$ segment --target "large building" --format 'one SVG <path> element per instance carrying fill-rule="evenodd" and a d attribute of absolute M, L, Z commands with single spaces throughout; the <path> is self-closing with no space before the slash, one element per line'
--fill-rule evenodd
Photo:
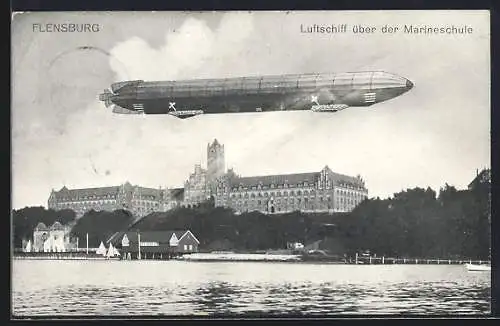
<path fill-rule="evenodd" d="M 259 211 L 267 214 L 282 213 L 299 210 L 306 212 L 349 212 L 368 196 L 368 192 L 363 181 L 360 176 L 354 177 L 335 173 L 327 166 L 317 172 L 290 174 L 243 177 L 239 176 L 231 169 L 225 171 L 224 147 L 216 140 L 211 144 L 207 145 L 207 170 L 203 169 L 200 165 L 196 165 L 194 172 L 185 183 L 184 206 L 192 206 L 213 197 L 216 207 L 229 207 L 238 212 Z"/>
<path fill-rule="evenodd" d="M 320 172 L 244 177 L 230 176 L 219 179 L 215 201 L 216 206 L 230 207 L 239 212 L 259 211 L 268 214 L 283 213 L 295 211 L 312 212 L 350 212 L 369 195 L 361 176 L 353 177 L 333 172 L 327 165 Z"/>
<path fill-rule="evenodd" d="M 369 195 L 362 178 L 349 176 L 333 172 L 327 165 L 319 171 L 304 173 L 243 177 L 239 176 L 231 169 L 225 171 L 225 147 L 216 140 L 207 145 L 207 169 L 202 168 L 200 164 L 195 165 L 194 170 L 184 184 L 184 188 L 170 189 L 157 189 L 134 186 L 127 182 L 121 186 L 79 189 L 69 189 L 65 187 L 58 191 L 52 191 L 48 201 L 48 207 L 56 210 L 73 209 L 79 218 L 88 210 L 99 210 L 112 211 L 118 209 L 127 209 L 139 218 L 154 212 L 166 211 L 177 206 L 193 207 L 212 199 L 216 207 L 229 207 L 238 212 L 258 211 L 268 214 L 283 213 L 299 210 L 305 212 L 349 212 Z"/>
<path fill-rule="evenodd" d="M 127 209 L 137 216 L 144 216 L 155 211 L 166 211 L 173 205 L 169 190 L 149 188 L 131 185 L 129 181 L 119 186 L 77 189 L 69 189 L 65 186 L 58 191 L 52 190 L 48 202 L 49 209 L 61 210 L 62 209 L 71 209 L 76 212 L 77 217 L 81 217 L 86 212 L 91 210 L 100 211 L 112 211 L 118 209 Z"/>

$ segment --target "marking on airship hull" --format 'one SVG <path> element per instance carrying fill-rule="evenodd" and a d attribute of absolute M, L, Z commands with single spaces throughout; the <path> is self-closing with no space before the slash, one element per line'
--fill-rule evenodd
<path fill-rule="evenodd" d="M 317 104 L 315 105 L 319 105 L 318 100 L 318 96 L 316 95 L 311 95 L 311 102 Z"/>
<path fill-rule="evenodd" d="M 364 99 L 365 103 L 374 103 L 376 100 L 376 93 L 365 93 L 364 95 Z"/>
<path fill-rule="evenodd" d="M 175 111 L 177 111 L 175 107 L 176 102 L 169 102 L 169 110 L 172 109 Z"/>

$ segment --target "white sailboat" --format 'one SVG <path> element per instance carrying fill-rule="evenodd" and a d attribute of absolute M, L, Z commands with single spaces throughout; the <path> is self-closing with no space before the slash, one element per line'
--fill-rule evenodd
<path fill-rule="evenodd" d="M 28 240 L 28 241 L 24 250 L 24 252 L 31 252 L 32 250 L 31 240 Z"/>
<path fill-rule="evenodd" d="M 466 267 L 468 271 L 480 272 L 481 271 L 491 271 L 491 265 L 481 264 L 465 264 Z"/>
<path fill-rule="evenodd" d="M 105 256 L 107 252 L 106 248 L 103 243 L 102 240 L 98 249 L 97 248 L 96 254 Z"/>
<path fill-rule="evenodd" d="M 112 243 L 110 243 L 109 246 L 109 248 L 106 255 L 107 258 L 111 258 L 120 256 L 118 250 L 113 247 Z"/>

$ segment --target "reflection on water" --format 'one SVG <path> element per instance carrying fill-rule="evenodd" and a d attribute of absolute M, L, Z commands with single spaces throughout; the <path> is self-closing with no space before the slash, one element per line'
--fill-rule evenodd
<path fill-rule="evenodd" d="M 23 261 L 13 261 L 13 284 L 12 303 L 14 316 L 89 315 L 184 315 L 292 314 L 312 315 L 369 314 L 490 314 L 490 273 L 468 273 L 462 265 L 374 265 L 368 266 L 315 264 L 238 262 L 224 263 L 206 263 L 166 261 Z"/>

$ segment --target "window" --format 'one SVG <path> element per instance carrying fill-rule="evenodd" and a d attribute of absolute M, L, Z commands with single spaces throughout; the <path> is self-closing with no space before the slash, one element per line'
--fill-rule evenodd
<path fill-rule="evenodd" d="M 155 247 L 159 246 L 159 243 L 157 242 L 142 242 L 141 240 L 140 244 L 141 246 L 148 247 Z"/>
<path fill-rule="evenodd" d="M 185 244 L 184 246 L 184 250 L 187 251 L 188 249 L 188 245 Z"/>

